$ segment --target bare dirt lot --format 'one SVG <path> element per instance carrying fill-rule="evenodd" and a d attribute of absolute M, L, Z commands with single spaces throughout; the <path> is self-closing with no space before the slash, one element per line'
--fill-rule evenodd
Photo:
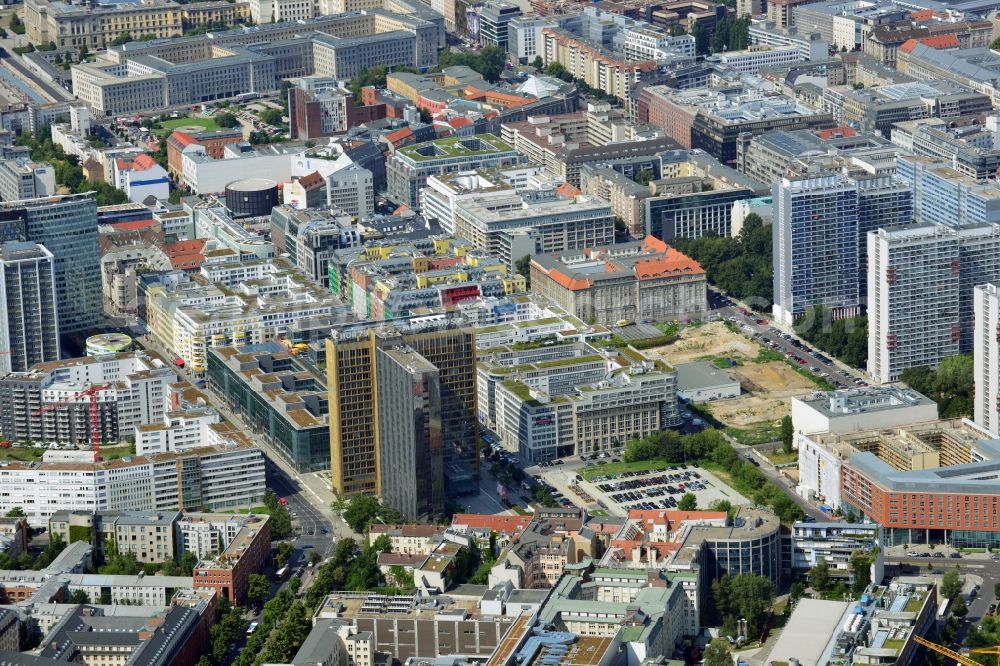
<path fill-rule="evenodd" d="M 733 358 L 737 360 L 750 360 L 756 358 L 761 347 L 741 334 L 735 333 L 728 329 L 723 322 L 713 322 L 695 327 L 686 327 L 681 329 L 675 342 L 669 345 L 649 349 L 644 352 L 658 357 L 671 364 L 680 364 L 712 357 Z"/>
<path fill-rule="evenodd" d="M 744 389 L 751 392 L 738 398 L 716 401 L 711 404 L 711 413 L 725 425 L 741 428 L 774 422 L 791 413 L 789 397 L 806 393 L 814 388 L 814 384 L 785 363 L 780 361 L 770 361 L 765 363 L 753 363 L 733 368 L 732 372 L 739 377 Z"/>
<path fill-rule="evenodd" d="M 814 388 L 815 384 L 810 380 L 797 372 L 784 361 L 769 361 L 764 363 L 753 363 L 733 368 L 732 372 L 738 375 L 745 389 L 762 396 L 774 398 L 787 398 L 802 394 Z"/>

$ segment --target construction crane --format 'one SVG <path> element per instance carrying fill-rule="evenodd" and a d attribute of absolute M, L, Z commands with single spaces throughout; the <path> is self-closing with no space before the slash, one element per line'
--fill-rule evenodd
<path fill-rule="evenodd" d="M 100 455 L 101 433 L 99 408 L 97 394 L 103 390 L 109 388 L 111 383 L 100 385 L 93 385 L 75 394 L 66 400 L 48 404 L 35 412 L 34 416 L 40 416 L 51 411 L 74 404 L 75 400 L 85 397 L 89 399 L 90 405 L 90 433 L 95 462 L 101 459 Z"/>
<path fill-rule="evenodd" d="M 964 666 L 982 666 L 982 664 L 968 657 L 943 646 L 928 640 L 920 636 L 912 636 L 917 643 L 949 658 Z M 969 653 L 980 654 L 987 654 L 996 656 L 998 666 L 1000 666 L 1000 645 L 989 648 L 971 649 Z"/>

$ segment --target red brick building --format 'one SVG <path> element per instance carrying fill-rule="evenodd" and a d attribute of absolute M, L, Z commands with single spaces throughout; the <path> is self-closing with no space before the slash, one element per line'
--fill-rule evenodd
<path fill-rule="evenodd" d="M 194 132 L 174 131 L 167 139 L 167 151 L 168 171 L 171 176 L 179 179 L 182 175 L 182 152 L 191 145 L 200 145 L 204 147 L 207 155 L 215 159 L 221 159 L 226 145 L 243 141 L 244 137 L 240 128 L 234 128 L 212 131 Z"/>
<path fill-rule="evenodd" d="M 236 604 L 241 604 L 245 600 L 248 587 L 249 575 L 263 571 L 270 556 L 271 540 L 270 517 L 263 515 L 257 515 L 252 517 L 232 540 L 224 551 L 212 560 L 199 562 L 193 572 L 193 587 L 200 589 L 209 588 L 216 589 L 221 596 Z"/>

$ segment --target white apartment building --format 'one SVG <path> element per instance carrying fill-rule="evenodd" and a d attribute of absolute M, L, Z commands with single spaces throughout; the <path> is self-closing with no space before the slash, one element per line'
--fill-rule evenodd
<path fill-rule="evenodd" d="M 868 289 L 869 349 L 868 370 L 874 380 L 881 383 L 895 381 L 904 369 L 925 365 L 933 368 L 945 357 L 974 350 L 975 324 L 975 286 L 1000 281 L 1000 225 L 990 224 L 967 225 L 956 228 L 938 224 L 922 224 L 884 229 L 868 233 Z"/>
<path fill-rule="evenodd" d="M 975 322 L 974 345 L 974 372 L 975 386 L 974 419 L 976 424 L 996 436 L 1000 433 L 1000 292 L 996 284 L 977 285 L 974 290 L 974 318 Z"/>
<path fill-rule="evenodd" d="M 80 395 L 84 390 L 93 389 L 98 406 L 102 440 L 114 443 L 132 435 L 135 427 L 163 420 L 165 388 L 178 379 L 172 369 L 160 358 L 139 352 L 70 359 L 40 363 L 26 371 L 10 373 L 0 379 L 0 430 L 5 438 L 15 441 L 32 441 L 79 445 L 88 445 L 91 440 L 89 395 Z M 39 415 L 37 411 L 42 407 L 60 405 Z"/>
<path fill-rule="evenodd" d="M 177 590 L 191 588 L 193 579 L 189 576 L 147 576 L 140 574 L 134 575 L 68 574 L 68 588 L 71 594 L 78 590 L 87 594 L 91 600 L 101 600 L 103 590 L 109 590 L 112 604 L 125 604 L 145 606 L 166 606 L 170 604 L 173 593 Z"/>
<path fill-rule="evenodd" d="M 694 58 L 696 49 L 695 38 L 691 35 L 672 36 L 663 30 L 647 24 L 625 27 L 622 31 L 625 53 L 627 58 L 634 61 L 653 60 L 659 60 L 678 55 L 688 58 Z"/>
<path fill-rule="evenodd" d="M 551 17 L 529 16 L 518 16 L 510 21 L 507 25 L 508 35 L 508 52 L 521 63 L 530 63 L 537 56 L 541 55 L 541 48 L 544 42 L 542 35 L 543 29 L 557 26 L 557 21 Z"/>
<path fill-rule="evenodd" d="M 782 47 L 757 47 L 740 51 L 722 52 L 709 56 L 708 60 L 725 66 L 741 74 L 756 74 L 763 68 L 796 63 L 805 60 L 798 46 L 784 46 Z"/>
<path fill-rule="evenodd" d="M 222 446 L 251 443 L 248 438 L 230 425 L 221 423 L 221 418 L 215 410 L 210 408 L 197 408 L 181 411 L 173 411 L 166 413 L 163 422 L 140 426 L 135 428 L 135 442 L 137 455 L 147 455 L 161 453 L 182 452 L 198 448 Z"/>
<path fill-rule="evenodd" d="M 185 512 L 175 525 L 177 546 L 179 551 L 189 551 L 201 559 L 212 553 L 222 553 L 232 541 L 247 524 L 247 516 L 239 514 L 226 514 Z"/>
<path fill-rule="evenodd" d="M 612 244 L 614 240 L 613 216 L 610 203 L 598 197 L 586 194 L 564 199 L 553 194 L 530 197 L 509 193 L 504 197 L 477 197 L 457 205 L 455 212 L 455 233 L 469 240 L 479 248 L 499 257 L 509 265 L 524 255 L 545 252 L 560 252 Z"/>
<path fill-rule="evenodd" d="M 356 164 L 352 163 L 329 174 L 326 179 L 327 202 L 328 206 L 359 218 L 370 217 L 374 212 L 374 178 L 372 172 Z"/>
<path fill-rule="evenodd" d="M 420 206 L 423 215 L 429 219 L 436 219 L 446 234 L 455 233 L 455 220 L 456 210 L 459 204 L 477 199 L 485 199 L 509 196 L 515 193 L 515 188 L 500 180 L 487 177 L 474 170 L 468 170 L 429 176 L 425 187 L 420 190 Z"/>
<path fill-rule="evenodd" d="M 90 452 L 80 451 L 75 456 L 62 452 L 47 452 L 40 463 L 0 463 L 0 511 L 6 512 L 15 507 L 22 507 L 31 525 L 44 526 L 54 512 L 65 510 L 99 511 L 104 510 L 165 510 L 200 506 L 213 510 L 251 506 L 261 501 L 265 487 L 264 460 L 260 449 L 246 446 L 220 449 L 204 448 L 178 454 L 158 454 L 106 462 L 93 462 Z"/>
<path fill-rule="evenodd" d="M 829 52 L 829 43 L 821 38 L 818 33 L 800 32 L 794 28 L 778 28 L 772 23 L 765 21 L 754 21 L 751 25 L 749 31 L 750 44 L 778 48 L 793 46 L 798 49 L 804 60 L 818 60 L 827 59 Z M 748 0 L 749 4 L 760 0 Z"/>
<path fill-rule="evenodd" d="M 950 230 L 933 224 L 875 230 L 868 233 L 868 371 L 874 381 L 882 383 L 896 381 L 903 370 L 922 365 L 935 367 L 941 358 L 959 353 L 958 307 L 958 271 L 953 264 L 958 261 L 958 236 Z"/>

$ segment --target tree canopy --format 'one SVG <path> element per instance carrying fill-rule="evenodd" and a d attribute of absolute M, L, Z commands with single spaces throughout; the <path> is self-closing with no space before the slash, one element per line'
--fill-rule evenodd
<path fill-rule="evenodd" d="M 862 315 L 850 318 L 834 320 L 830 311 L 822 306 L 816 306 L 807 310 L 795 328 L 798 335 L 815 346 L 853 367 L 862 368 L 866 367 L 868 350 L 867 317 Z"/>
<path fill-rule="evenodd" d="M 746 218 L 738 237 L 723 237 L 708 235 L 696 239 L 676 238 L 671 242 L 674 247 L 699 262 L 705 271 L 710 282 L 729 294 L 743 301 L 759 311 L 769 311 L 773 302 L 772 232 L 771 225 L 765 225 L 759 215 L 751 213 Z"/>
<path fill-rule="evenodd" d="M 466 52 L 456 53 L 447 48 L 439 55 L 438 66 L 442 68 L 463 65 L 469 67 L 484 77 L 487 81 L 494 82 L 498 81 L 506 63 L 506 52 L 498 47 L 488 46 L 476 53 Z"/>
<path fill-rule="evenodd" d="M 926 366 L 920 366 L 904 370 L 900 376 L 900 380 L 919 392 L 937 401 L 941 418 L 954 418 L 962 416 L 971 416 L 973 411 L 974 385 L 974 369 L 972 354 L 964 354 L 947 357 L 942 359 L 937 369 L 933 370 Z"/>
<path fill-rule="evenodd" d="M 745 619 L 747 623 L 747 635 L 752 638 L 760 636 L 771 613 L 774 599 L 774 586 L 768 578 L 751 574 L 742 574 L 734 576 L 727 574 L 712 583 L 712 590 L 715 609 L 721 619 L 724 630 L 731 634 L 735 633 L 737 619 Z"/>

